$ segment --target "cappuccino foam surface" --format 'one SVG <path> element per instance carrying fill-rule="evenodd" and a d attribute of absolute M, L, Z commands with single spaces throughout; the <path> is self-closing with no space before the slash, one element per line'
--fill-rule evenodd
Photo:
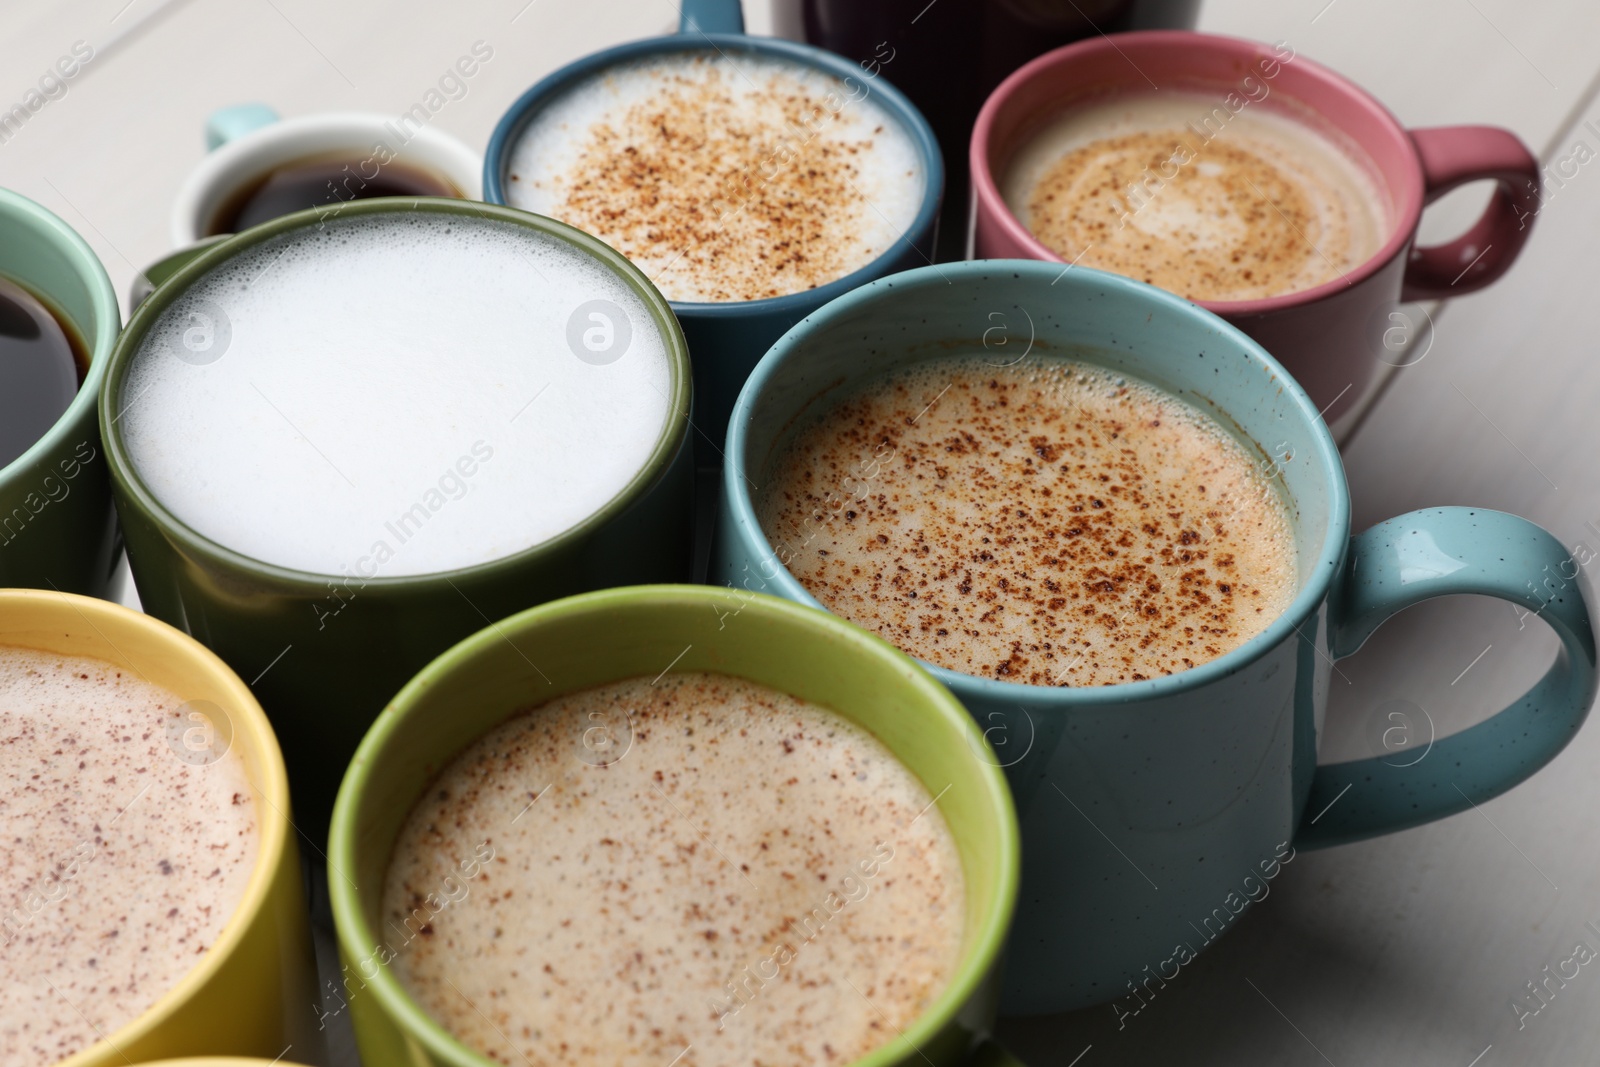
<path fill-rule="evenodd" d="M 265 241 L 216 269 L 165 308 L 140 345 L 118 399 L 121 432 L 138 474 L 159 501 L 198 533 L 255 560 L 315 573 L 370 578 L 446 571 L 503 558 L 565 532 L 612 500 L 646 463 L 667 422 L 672 377 L 666 345 L 645 304 L 615 272 L 576 247 L 510 222 L 421 211 L 326 220 Z M 594 345 L 621 344 L 628 345 L 612 363 L 594 363 Z M 209 327 L 222 316 L 229 335 Z"/>
<path fill-rule="evenodd" d="M 1073 107 L 1028 141 L 1003 175 L 1002 194 L 1011 210 L 1040 241 L 1066 260 L 1126 275 L 1197 300 L 1227 301 L 1263 298 L 1310 288 L 1339 278 L 1376 255 L 1389 235 L 1387 200 L 1356 145 L 1342 145 L 1267 102 L 1248 104 L 1235 114 L 1218 99 L 1196 93 L 1129 93 Z"/>
<path fill-rule="evenodd" d="M 399 834 L 386 881 L 383 928 L 398 979 L 431 1015 L 465 1043 L 499 1062 L 629 1067 L 844 1064 L 893 1039 L 940 996 L 960 961 L 966 896 L 956 847 L 929 790 L 871 734 L 829 710 L 743 679 L 687 672 L 610 684 L 559 697 L 508 720 L 458 756 L 429 787 Z"/>
<path fill-rule="evenodd" d="M 872 98 L 870 77 L 845 81 L 808 66 L 740 52 L 725 55 L 708 50 L 652 58 L 611 67 L 566 90 L 533 118 L 511 151 L 506 190 L 512 205 L 567 221 L 600 237 L 638 264 L 671 300 L 695 302 L 747 301 L 809 290 L 860 269 L 893 248 L 913 223 L 924 197 L 926 180 L 917 146 L 900 122 Z"/>
<path fill-rule="evenodd" d="M 231 749 L 209 765 L 191 765 L 169 749 L 168 738 L 192 727 L 175 696 L 103 661 L 8 647 L 0 652 L 0 1066 L 27 1067 L 55 1063 L 110 1035 L 150 1007 L 201 960 L 241 902 L 260 849 L 255 800 L 241 757 Z"/>
<path fill-rule="evenodd" d="M 935 359 L 868 384 L 801 429 L 771 464 L 757 507 L 760 524 L 780 560 L 822 605 L 926 661 L 958 672 L 1026 684 L 1084 686 L 1125 683 L 1183 671 L 1224 654 L 1264 630 L 1288 607 L 1297 589 L 1295 551 L 1286 509 L 1265 468 L 1208 417 L 1147 383 L 1086 364 L 1037 356 L 1000 368 L 978 356 Z"/>

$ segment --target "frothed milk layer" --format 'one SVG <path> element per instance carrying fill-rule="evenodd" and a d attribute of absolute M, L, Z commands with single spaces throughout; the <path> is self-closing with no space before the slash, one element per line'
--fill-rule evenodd
<path fill-rule="evenodd" d="M 968 674 L 1027 684 L 1085 686 L 1124 683 L 1182 671 L 1222 655 L 1262 631 L 1287 608 L 1297 589 L 1295 550 L 1285 508 L 1264 467 L 1207 417 L 1150 385 L 1085 364 L 1036 356 L 999 368 L 976 356 L 936 360 L 893 374 L 847 398 L 802 430 L 772 465 L 758 507 L 761 525 L 779 558 L 821 604 L 926 661 Z"/>
<path fill-rule="evenodd" d="M 175 696 L 100 660 L 0 647 L 0 1008 L 0 1066 L 26 1067 L 55 1063 L 107 1036 L 146 1010 L 198 964 L 238 907 L 260 851 L 255 802 L 241 757 L 231 750 L 214 762 L 191 764 L 169 747 L 169 740 L 205 724 L 189 721 Z"/>
<path fill-rule="evenodd" d="M 1389 234 L 1387 201 L 1358 147 L 1340 144 L 1266 102 L 1234 113 L 1217 98 L 1192 93 L 1125 93 L 1073 108 L 1042 130 L 1023 148 L 1004 175 L 1002 194 L 1013 213 L 1046 245 L 1067 260 L 1133 277 L 1197 300 L 1227 301 L 1263 298 L 1314 287 L 1355 269 L 1378 252 Z"/>
<path fill-rule="evenodd" d="M 534 117 L 511 152 L 506 190 L 510 204 L 567 221 L 604 239 L 639 265 L 671 300 L 693 302 L 747 301 L 809 290 L 860 269 L 891 249 L 913 223 L 924 196 L 926 181 L 916 144 L 897 119 L 871 99 L 871 79 L 842 80 L 807 66 L 740 52 L 729 55 L 706 49 L 615 66 L 564 92 Z"/>
<path fill-rule="evenodd" d="M 928 790 L 871 735 L 834 713 L 760 685 L 722 675 L 685 673 L 605 685 L 552 700 L 504 723 L 456 758 L 427 790 L 398 837 L 386 883 L 383 927 L 398 978 L 426 1010 L 461 1040 L 499 1062 L 660 1067 L 678 1059 L 697 1066 L 846 1064 L 894 1038 L 941 994 L 958 965 L 964 928 L 965 890 L 954 842 Z"/>
<path fill-rule="evenodd" d="M 159 501 L 199 534 L 256 560 L 315 573 L 370 578 L 446 571 L 503 558 L 566 531 L 613 499 L 644 466 L 667 424 L 671 379 L 666 345 L 643 300 L 615 273 L 576 247 L 511 222 L 418 212 L 327 220 L 262 243 L 213 272 L 162 312 L 143 340 L 118 399 L 120 429 L 138 474 Z"/>

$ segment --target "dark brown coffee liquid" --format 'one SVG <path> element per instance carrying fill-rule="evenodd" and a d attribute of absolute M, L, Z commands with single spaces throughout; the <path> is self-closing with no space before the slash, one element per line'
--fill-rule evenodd
<path fill-rule="evenodd" d="M 10 463 L 46 434 L 74 399 L 87 368 L 87 351 L 77 337 L 40 299 L 16 283 L 0 275 L 0 468 Z"/>
<path fill-rule="evenodd" d="M 431 196 L 461 198 L 464 194 L 447 179 L 433 171 L 392 161 L 380 165 L 373 157 L 341 155 L 304 158 L 275 169 L 256 182 L 241 188 L 219 208 L 207 229 L 207 235 L 234 233 L 292 212 L 358 199 L 397 196 Z"/>

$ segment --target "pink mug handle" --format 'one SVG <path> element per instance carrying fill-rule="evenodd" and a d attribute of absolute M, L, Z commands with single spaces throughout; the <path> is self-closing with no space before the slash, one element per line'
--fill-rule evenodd
<path fill-rule="evenodd" d="M 1501 128 L 1485 126 L 1457 126 L 1409 130 L 1420 161 L 1424 180 L 1424 204 L 1431 203 L 1464 183 L 1486 179 L 1497 181 L 1497 188 L 1485 212 L 1464 235 L 1444 245 L 1412 248 L 1403 281 L 1401 300 L 1410 301 L 1459 295 L 1479 289 L 1498 279 L 1512 264 L 1530 234 L 1533 218 L 1537 214 L 1540 173 L 1537 159 L 1515 135 Z"/>

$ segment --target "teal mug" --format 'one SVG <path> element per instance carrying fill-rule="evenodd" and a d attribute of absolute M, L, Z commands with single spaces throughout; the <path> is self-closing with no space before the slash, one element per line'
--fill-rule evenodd
<path fill-rule="evenodd" d="M 1024 830 L 1024 884 L 1004 982 L 1003 1009 L 1014 1014 L 1051 1013 L 1113 1000 L 1222 935 L 1298 848 L 1329 846 L 1404 829 L 1464 810 L 1510 789 L 1551 760 L 1573 738 L 1596 693 L 1596 647 L 1589 607 L 1564 547 L 1547 531 L 1519 517 L 1480 509 L 1434 508 L 1398 516 L 1351 538 L 1349 493 L 1336 445 L 1307 394 L 1258 344 L 1211 313 L 1154 287 L 1090 269 L 1000 259 L 909 272 L 838 299 L 791 330 L 765 357 L 742 392 L 729 431 L 711 580 L 821 607 L 788 570 L 758 524 L 750 490 L 763 485 L 797 421 L 869 377 L 948 352 L 982 353 L 996 323 L 1033 324 L 1033 351 L 1062 353 L 1143 379 L 1217 418 L 1279 472 L 1300 567 L 1298 590 L 1288 609 L 1257 636 L 1217 659 L 1168 676 L 1095 688 L 1031 686 L 929 668 L 959 697 L 1003 754 Z M 1561 638 L 1562 650 L 1546 676 L 1518 701 L 1479 725 L 1434 742 L 1424 759 L 1381 757 L 1318 766 L 1317 749 L 1335 660 L 1354 653 L 1388 617 L 1423 600 L 1450 594 L 1493 595 L 1540 615 Z"/>
<path fill-rule="evenodd" d="M 773 597 L 739 598 L 727 590 L 698 586 L 653 586 L 603 590 L 532 608 L 472 635 L 438 657 L 395 696 L 361 744 L 341 787 L 329 844 L 330 894 L 344 968 L 340 978 L 364 1061 L 430 1067 L 491 1067 L 495 1062 L 450 1034 L 411 997 L 389 964 L 406 949 L 407 933 L 383 916 L 385 876 L 403 823 L 432 780 L 458 753 L 530 703 L 606 683 L 679 671 L 712 672 L 750 680 L 827 708 L 869 731 L 924 785 L 948 825 L 961 865 L 966 906 L 961 955 L 942 993 L 912 1022 L 854 1063 L 853 1067 L 1019 1067 L 986 1034 L 995 1017 L 999 960 L 1017 893 L 1019 855 L 1015 815 L 1006 784 L 978 730 L 951 694 L 906 656 L 856 627 Z M 573 756 L 602 781 L 605 770 L 586 732 L 573 740 Z M 517 649 L 529 648 L 544 666 L 536 669 Z M 627 933 L 602 921 L 597 936 Z"/>
<path fill-rule="evenodd" d="M 35 296 L 77 342 L 88 359 L 79 390 L 62 414 L 39 439 L 0 470 L 0 587 L 46 588 L 103 597 L 120 554 L 120 544 L 97 416 L 97 398 L 121 324 L 117 299 L 105 269 L 87 243 L 59 217 L 19 194 L 0 188 L 0 273 Z"/>
<path fill-rule="evenodd" d="M 779 39 L 744 35 L 740 0 L 683 0 L 680 33 L 627 43 L 581 58 L 539 81 L 515 102 L 497 124 L 485 153 L 483 180 L 484 200 L 507 205 L 510 159 L 521 134 L 541 111 L 553 105 L 567 91 L 604 70 L 663 56 L 705 54 L 781 62 L 838 79 L 849 93 L 843 106 L 857 99 L 872 99 L 909 134 L 920 161 L 924 181 L 920 206 L 904 236 L 866 266 L 815 288 L 781 296 L 747 301 L 671 303 L 688 343 L 694 369 L 697 466 L 714 467 L 723 463 L 719 451 L 730 412 L 745 380 L 765 351 L 792 325 L 822 305 L 868 281 L 931 262 L 944 183 L 942 156 L 929 124 L 911 102 L 885 80 L 883 65 L 868 56 L 858 63 L 812 46 Z"/>

